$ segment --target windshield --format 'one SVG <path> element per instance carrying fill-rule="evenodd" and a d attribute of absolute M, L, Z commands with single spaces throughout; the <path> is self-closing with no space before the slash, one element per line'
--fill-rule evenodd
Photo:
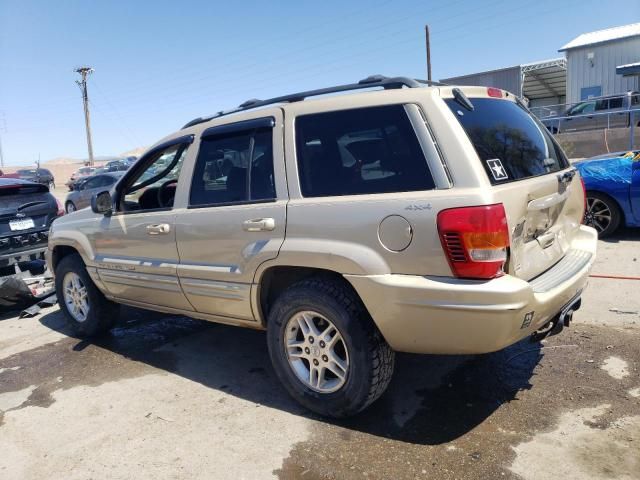
<path fill-rule="evenodd" d="M 463 108 L 453 99 L 444 100 L 462 125 L 473 145 L 491 182 L 495 184 L 524 179 L 559 171 L 567 167 L 568 163 L 562 152 L 545 128 L 540 126 L 522 106 L 512 101 L 487 98 L 471 98 L 474 107 L 472 111 Z"/>

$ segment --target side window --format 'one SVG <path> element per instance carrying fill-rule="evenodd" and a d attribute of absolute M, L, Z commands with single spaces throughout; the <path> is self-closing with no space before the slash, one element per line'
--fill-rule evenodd
<path fill-rule="evenodd" d="M 141 211 L 172 207 L 179 174 L 186 154 L 187 146 L 183 144 L 177 144 L 160 151 L 148 158 L 143 160 L 143 168 L 134 176 L 128 180 L 124 188 L 120 208 L 124 211 Z"/>
<path fill-rule="evenodd" d="M 623 97 L 618 97 L 614 98 L 609 99 L 609 107 L 610 109 L 614 109 L 623 108 Z"/>
<path fill-rule="evenodd" d="M 595 107 L 595 111 L 600 111 L 609 109 L 609 99 L 602 99 L 604 100 L 600 100 L 596 101 Z"/>
<path fill-rule="evenodd" d="M 572 108 L 568 113 L 570 115 L 579 115 L 584 114 L 593 113 L 595 108 L 595 103 L 593 102 L 585 102 L 577 105 Z"/>
<path fill-rule="evenodd" d="M 429 172 L 427 163 L 413 128 L 402 104 L 314 114 L 301 116 L 296 119 L 296 150 L 302 194 L 307 197 L 333 196 L 429 190 L 434 188 L 434 182 Z"/>
<path fill-rule="evenodd" d="M 98 186 L 104 187 L 108 187 L 114 184 L 116 180 L 116 178 L 111 176 L 105 175 L 100 185 Z"/>
<path fill-rule="evenodd" d="M 95 188 L 101 186 L 102 177 L 98 176 L 90 179 L 85 182 L 83 189 L 87 190 Z"/>
<path fill-rule="evenodd" d="M 193 176 L 190 194 L 189 206 L 212 206 L 231 203 L 270 200 L 276 197 L 274 180 L 273 165 L 272 128 L 260 128 L 254 130 L 231 133 L 202 138 Z"/>

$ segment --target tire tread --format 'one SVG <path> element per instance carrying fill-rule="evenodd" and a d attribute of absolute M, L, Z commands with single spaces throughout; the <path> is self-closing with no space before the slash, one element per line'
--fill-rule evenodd
<path fill-rule="evenodd" d="M 345 286 L 333 280 L 320 277 L 313 277 L 294 284 L 291 288 L 308 288 L 322 292 L 332 297 L 345 308 L 352 319 L 360 322 L 367 329 L 367 347 L 372 359 L 373 368 L 368 395 L 362 405 L 356 406 L 353 413 L 360 412 L 380 397 L 388 387 L 393 375 L 395 360 L 395 354 L 379 332 L 359 298 Z"/>

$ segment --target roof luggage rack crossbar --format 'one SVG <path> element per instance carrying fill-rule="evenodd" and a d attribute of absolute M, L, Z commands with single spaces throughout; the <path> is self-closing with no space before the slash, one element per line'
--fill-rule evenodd
<path fill-rule="evenodd" d="M 444 85 L 438 82 L 432 82 L 424 80 L 419 80 L 406 77 L 388 77 L 381 75 L 372 75 L 356 83 L 341 85 L 291 94 L 272 98 L 267 100 L 251 99 L 244 102 L 236 108 L 224 111 L 220 111 L 213 115 L 206 117 L 199 117 L 189 122 L 181 128 L 183 129 L 198 124 L 206 122 L 215 118 L 255 108 L 278 103 L 287 103 L 301 101 L 309 97 L 369 88 L 381 87 L 385 89 L 399 89 L 404 87 L 413 88 L 419 87 L 424 84 L 433 85 Z"/>

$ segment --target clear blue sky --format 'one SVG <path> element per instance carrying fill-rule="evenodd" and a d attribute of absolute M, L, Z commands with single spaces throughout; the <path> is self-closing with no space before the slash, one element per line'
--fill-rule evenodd
<path fill-rule="evenodd" d="M 128 1 L 0 0 L 0 129 L 6 164 L 28 164 L 41 156 L 43 161 L 60 156 L 87 158 L 81 100 L 73 68 L 86 63 L 96 69 L 89 82 L 95 155 L 114 155 L 135 147 L 150 145 L 194 117 L 235 106 L 249 98 L 264 98 L 294 91 L 354 81 L 375 73 L 425 78 L 424 23 L 431 24 L 433 73 L 435 79 L 560 56 L 556 50 L 580 33 L 640 21 L 640 0 L 491 0 L 481 1 L 459 0 L 277 1 Z"/>

